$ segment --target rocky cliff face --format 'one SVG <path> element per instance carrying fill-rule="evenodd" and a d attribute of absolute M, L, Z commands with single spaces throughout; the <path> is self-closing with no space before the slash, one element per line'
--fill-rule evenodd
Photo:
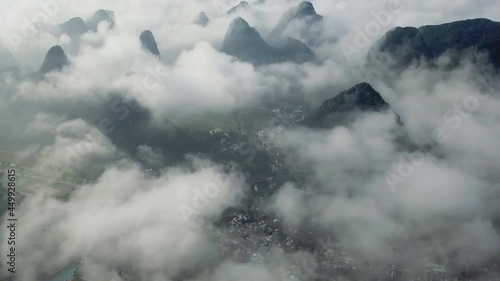
<path fill-rule="evenodd" d="M 141 33 L 139 38 L 141 42 L 143 48 L 152 54 L 160 58 L 160 54 L 157 43 L 154 36 L 152 32 L 148 30 L 146 30 Z"/>
<path fill-rule="evenodd" d="M 65 66 L 69 65 L 69 61 L 64 51 L 61 46 L 57 45 L 50 48 L 46 55 L 43 63 L 38 72 L 40 76 L 44 76 L 48 73 L 55 71 L 59 71 Z"/>

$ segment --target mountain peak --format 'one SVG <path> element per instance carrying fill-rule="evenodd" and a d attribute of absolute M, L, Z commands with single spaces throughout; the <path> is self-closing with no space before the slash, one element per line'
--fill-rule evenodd
<path fill-rule="evenodd" d="M 261 38 L 259 33 L 253 28 L 252 28 L 246 20 L 240 17 L 236 17 L 230 24 L 226 34 L 224 42 L 227 39 L 235 38 L 236 37 L 257 38 L 257 37 L 264 42 L 265 41 Z"/>
<path fill-rule="evenodd" d="M 257 30 L 249 25 L 247 21 L 240 17 L 236 17 L 231 23 L 225 36 L 221 50 L 226 53 L 242 60 L 243 61 L 251 62 L 257 64 L 264 64 L 270 60 L 273 54 L 275 54 L 277 50 L 269 46 L 263 39 Z"/>
<path fill-rule="evenodd" d="M 64 55 L 64 51 L 62 47 L 60 45 L 56 45 L 52 47 L 48 50 L 47 56 L 55 56 Z"/>
<path fill-rule="evenodd" d="M 94 16 L 101 17 L 107 17 L 111 15 L 109 14 L 113 12 L 111 11 L 102 9 L 98 9 L 94 14 Z"/>
<path fill-rule="evenodd" d="M 236 17 L 231 23 L 229 29 L 232 30 L 242 30 L 249 29 L 250 27 L 247 21 L 240 17 Z"/>
<path fill-rule="evenodd" d="M 208 17 L 205 12 L 204 13 L 203 11 L 199 13 L 197 18 L 195 19 L 194 24 L 196 24 L 204 27 L 207 26 L 210 21 Z"/>
<path fill-rule="evenodd" d="M 62 33 L 65 33 L 71 36 L 78 36 L 83 34 L 87 32 L 88 31 L 88 27 L 85 23 L 83 19 L 79 17 L 75 17 L 59 25 L 58 26 L 59 30 L 58 31 Z"/>
<path fill-rule="evenodd" d="M 350 89 L 352 89 L 360 91 L 368 92 L 369 93 L 378 94 L 370 84 L 366 82 L 362 82 L 355 85 L 355 86 Z"/>
<path fill-rule="evenodd" d="M 304 1 L 286 11 L 285 11 L 279 21 L 278 25 L 272 30 L 267 39 L 272 45 L 277 46 L 284 44 L 289 36 L 302 39 L 310 46 L 318 44 L 321 36 L 316 32 L 321 29 L 311 28 L 311 27 L 321 23 L 323 18 L 321 15 L 317 14 L 313 4 L 308 1 Z"/>
<path fill-rule="evenodd" d="M 266 52 L 269 48 L 256 29 L 250 27 L 247 21 L 240 17 L 236 17 L 230 24 L 223 41 L 222 51 L 233 56 L 240 58 L 245 61 L 250 61 L 260 56 L 260 52 Z"/>
<path fill-rule="evenodd" d="M 297 8 L 297 12 L 302 15 L 317 15 L 314 6 L 311 2 L 307 1 L 304 1 L 300 3 Z"/>
<path fill-rule="evenodd" d="M 99 9 L 94 13 L 90 19 L 88 19 L 87 24 L 92 30 L 97 30 L 98 26 L 101 22 L 105 21 L 109 22 L 111 28 L 112 27 L 113 27 L 115 23 L 114 16 L 114 12 L 109 10 Z"/>
<path fill-rule="evenodd" d="M 67 21 L 67 23 L 82 25 L 86 26 L 85 25 L 85 24 L 84 20 L 80 17 L 74 17 Z"/>
<path fill-rule="evenodd" d="M 44 75 L 50 72 L 57 71 L 61 70 L 64 66 L 69 65 L 69 61 L 62 47 L 58 45 L 51 47 L 48 51 L 46 55 L 43 63 L 39 71 L 40 75 Z"/>
<path fill-rule="evenodd" d="M 342 124 L 343 126 L 353 120 L 353 116 L 358 112 L 383 111 L 390 108 L 390 106 L 372 86 L 366 82 L 362 82 L 340 93 L 334 97 L 323 102 L 321 106 L 305 119 L 304 124 L 311 127 L 331 127 Z"/>
<path fill-rule="evenodd" d="M 241 10 L 245 10 L 249 8 L 249 3 L 245 1 L 241 1 L 238 5 L 234 7 L 229 10 L 228 9 L 227 15 L 232 14 Z"/>
<path fill-rule="evenodd" d="M 303 1 L 296 6 L 285 13 L 285 18 L 288 22 L 294 19 L 298 19 L 306 17 L 311 17 L 316 18 L 318 19 L 323 17 L 319 15 L 318 15 L 312 3 L 308 1 Z"/>
<path fill-rule="evenodd" d="M 145 49 L 154 55 L 160 57 L 160 53 L 158 49 L 157 43 L 153 34 L 150 30 L 144 30 L 140 35 L 139 39 L 140 39 L 143 48 Z"/>

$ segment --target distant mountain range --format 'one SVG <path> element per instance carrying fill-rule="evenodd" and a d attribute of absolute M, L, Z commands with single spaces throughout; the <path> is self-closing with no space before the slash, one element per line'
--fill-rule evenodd
<path fill-rule="evenodd" d="M 307 1 L 303 1 L 296 6 L 286 11 L 281 18 L 278 24 L 268 36 L 267 41 L 263 39 L 259 32 L 248 24 L 245 20 L 239 17 L 234 20 L 229 27 L 223 42 L 222 51 L 243 61 L 250 62 L 256 65 L 263 65 L 290 61 L 288 62 L 302 63 L 314 60 L 314 52 L 309 48 L 308 44 L 315 45 L 321 40 L 316 32 L 318 26 L 322 21 L 323 17 L 317 14 L 312 3 Z M 249 6 L 247 2 L 242 1 L 239 5 L 231 9 L 228 15 L 240 10 L 248 9 Z M 292 28 L 295 31 L 299 25 L 301 27 L 298 32 L 291 32 Z M 305 43 L 297 38 L 304 38 Z M 258 4 L 261 2 L 257 2 L 253 4 Z"/>
<path fill-rule="evenodd" d="M 70 62 L 64 50 L 60 45 L 55 45 L 49 49 L 41 66 L 38 71 L 34 73 L 30 76 L 36 79 L 43 79 L 48 73 L 53 72 L 60 71 L 66 66 L 70 65 Z M 154 36 L 152 32 L 147 29 L 140 34 L 139 39 L 143 48 L 150 53 L 160 58 L 160 53 Z M 0 71 L 0 74 L 12 73 L 18 75 L 22 72 L 17 66 L 10 66 Z"/>
<path fill-rule="evenodd" d="M 245 1 L 241 1 L 239 4 L 232 8 L 227 11 L 227 14 L 230 15 L 240 11 L 246 10 L 250 7 L 249 3 Z"/>
<path fill-rule="evenodd" d="M 297 63 L 303 63 L 312 60 L 314 57 L 313 51 L 300 41 L 292 38 L 289 38 L 284 46 L 280 48 L 273 47 L 266 43 L 257 30 L 249 25 L 244 19 L 238 17 L 231 23 L 225 36 L 221 50 L 222 51 L 243 61 L 249 62 L 258 65 L 277 63 L 289 61 Z"/>
<path fill-rule="evenodd" d="M 397 69 L 404 68 L 415 62 L 430 64 L 441 55 L 450 54 L 452 67 L 465 56 L 485 53 L 496 67 L 500 67 L 500 23 L 485 19 L 472 19 L 437 25 L 431 25 L 419 27 L 397 27 L 389 31 L 370 48 L 367 60 L 370 65 L 382 65 Z M 314 53 L 306 44 L 292 37 L 287 37 L 287 27 L 298 19 L 312 25 L 322 22 L 323 17 L 317 14 L 312 3 L 305 1 L 284 13 L 277 26 L 270 34 L 268 40 L 282 45 L 278 48 L 267 43 L 256 29 L 250 26 L 247 21 L 240 17 L 235 18 L 229 26 L 223 41 L 221 51 L 243 61 L 249 62 L 257 66 L 282 62 L 303 63 L 314 60 Z M 303 124 L 312 127 L 329 127 L 339 124 L 346 124 L 356 112 L 388 110 L 391 106 L 367 83 L 361 83 L 327 100 L 304 120 Z M 98 10 L 87 22 L 80 18 L 73 18 L 58 26 L 58 31 L 75 37 L 91 30 L 95 30 L 100 22 L 107 21 L 114 24 L 113 11 Z M 48 73 L 60 70 L 71 63 L 60 45 L 50 48 L 41 67 L 33 76 L 41 79 Z M 158 45 L 152 32 L 146 29 L 140 34 L 139 39 L 143 48 L 155 56 L 160 57 Z M 194 23 L 205 27 L 210 21 L 202 11 Z M 12 73 L 17 75 L 21 72 L 18 67 L 12 66 L 1 71 L 1 74 Z M 247 7 L 248 3 L 243 1 L 235 8 L 242 9 Z"/>
<path fill-rule="evenodd" d="M 53 35 L 60 36 L 64 34 L 71 38 L 70 45 L 68 51 L 73 54 L 78 53 L 80 47 L 82 34 L 83 35 L 89 32 L 96 32 L 100 23 L 107 22 L 112 29 L 115 23 L 114 16 L 114 12 L 112 11 L 100 9 L 94 13 L 91 17 L 85 20 L 80 17 L 75 17 L 65 22 L 55 26 L 53 26 L 49 29 Z"/>
<path fill-rule="evenodd" d="M 115 24 L 114 13 L 115 12 L 101 9 L 97 11 L 86 21 L 79 17 L 75 17 L 63 23 L 58 25 L 53 28 L 53 33 L 58 35 L 62 34 L 66 34 L 71 37 L 77 37 L 82 35 L 90 31 L 97 31 L 98 25 L 102 22 L 108 22 L 112 28 Z"/>
<path fill-rule="evenodd" d="M 489 57 L 492 63 L 496 66 L 500 66 L 499 54 L 500 44 L 500 23 L 489 20 L 490 19 L 478 19 L 465 20 L 437 25 L 430 25 L 417 28 L 413 27 L 397 27 L 386 33 L 371 49 L 368 56 L 369 63 L 382 64 L 386 65 L 390 67 L 403 68 L 408 67 L 412 62 L 423 61 L 431 63 L 437 58 L 447 53 L 451 56 L 451 66 L 457 63 L 466 55 L 476 55 L 481 52 L 489 52 Z"/>

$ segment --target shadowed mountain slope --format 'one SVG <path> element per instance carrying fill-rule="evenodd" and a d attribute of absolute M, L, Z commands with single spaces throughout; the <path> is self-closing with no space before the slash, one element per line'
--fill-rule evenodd
<path fill-rule="evenodd" d="M 397 27 L 388 32 L 371 48 L 368 58 L 368 63 L 381 63 L 391 67 L 404 68 L 408 66 L 413 62 L 421 60 L 427 61 L 431 61 L 446 53 L 453 54 L 451 65 L 458 63 L 462 57 L 468 54 L 476 54 L 482 51 L 487 51 L 491 54 L 490 58 L 493 64 L 499 66 L 498 53 L 500 34 L 500 23 L 485 19 L 472 19 L 437 25 L 433 25 L 423 26 L 419 28 L 411 27 Z"/>
<path fill-rule="evenodd" d="M 304 120 L 303 124 L 309 127 L 328 128 L 338 125 L 345 125 L 352 121 L 359 112 L 381 112 L 389 109 L 390 105 L 383 99 L 379 93 L 372 88 L 370 84 L 363 82 L 347 90 L 340 93 L 336 96 L 323 102 L 321 106 L 314 111 Z"/>

